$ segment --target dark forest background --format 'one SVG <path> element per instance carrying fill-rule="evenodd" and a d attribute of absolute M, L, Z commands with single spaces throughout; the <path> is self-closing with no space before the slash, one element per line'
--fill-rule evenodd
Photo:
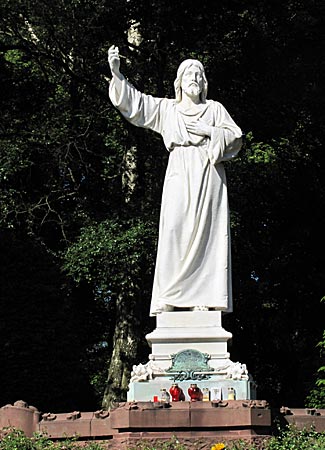
<path fill-rule="evenodd" d="M 146 362 L 149 351 L 144 336 L 156 326 L 148 316 L 156 246 L 161 192 L 168 155 L 159 136 L 129 126 L 112 107 L 107 94 L 109 71 L 106 50 L 115 43 L 123 56 L 122 71 L 141 91 L 162 97 L 174 97 L 173 83 L 179 63 L 190 56 L 204 63 L 209 84 L 209 98 L 222 102 L 246 134 L 245 146 L 237 159 L 226 164 L 231 214 L 234 305 L 234 313 L 224 318 L 224 327 L 233 333 L 231 359 L 246 363 L 258 386 L 258 396 L 276 406 L 303 406 L 317 378 L 317 370 L 322 364 L 319 343 L 324 332 L 324 297 L 325 161 L 324 144 L 325 136 L 325 3 L 319 0 L 229 0 L 222 2 L 122 0 L 2 0 L 0 7 L 0 281 L 0 406 L 22 399 L 42 410 L 89 410 L 124 398 L 132 363 Z"/>

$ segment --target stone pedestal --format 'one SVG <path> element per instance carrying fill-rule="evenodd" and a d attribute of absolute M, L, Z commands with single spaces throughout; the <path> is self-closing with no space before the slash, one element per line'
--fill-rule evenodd
<path fill-rule="evenodd" d="M 249 376 L 244 364 L 231 362 L 227 347 L 227 343 L 233 336 L 223 328 L 221 323 L 222 315 L 221 311 L 176 311 L 174 312 L 163 312 L 157 316 L 157 326 L 155 330 L 146 336 L 148 342 L 152 349 L 148 364 L 134 366 L 128 393 L 128 401 L 152 401 L 154 396 L 159 396 L 162 388 L 168 391 L 173 382 L 177 382 L 185 394 L 185 400 L 190 400 L 186 391 L 191 383 L 196 383 L 201 389 L 206 388 L 214 395 L 217 391 L 221 399 L 228 399 L 228 389 L 233 388 L 235 392 L 235 398 L 239 400 L 256 399 L 256 391 L 255 384 Z"/>
<path fill-rule="evenodd" d="M 221 324 L 221 311 L 186 311 L 182 312 L 179 311 L 175 312 L 167 312 L 157 315 L 157 328 L 145 337 L 152 349 L 152 353 L 149 357 L 152 361 L 156 361 L 160 368 L 167 370 L 171 364 L 171 355 L 175 354 L 182 350 L 193 349 L 197 350 L 204 354 L 210 354 L 209 365 L 213 368 L 217 368 L 223 365 L 228 361 L 230 356 L 227 350 L 227 341 L 232 338 L 232 334 L 226 331 Z"/>

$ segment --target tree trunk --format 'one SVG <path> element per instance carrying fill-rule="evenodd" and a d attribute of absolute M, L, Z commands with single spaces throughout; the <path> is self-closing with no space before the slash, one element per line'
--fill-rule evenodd
<path fill-rule="evenodd" d="M 136 317 L 135 302 L 133 295 L 128 295 L 121 293 L 117 301 L 115 330 L 113 340 L 113 352 L 109 364 L 108 377 L 105 391 L 102 403 L 102 407 L 106 409 L 113 405 L 115 402 L 126 401 L 126 395 L 132 367 L 137 361 L 139 342 L 141 338 L 138 331 L 140 327 L 138 318 Z"/>
<path fill-rule="evenodd" d="M 138 175 L 137 170 L 137 146 L 131 146 L 126 152 L 124 156 L 123 172 L 122 177 L 122 184 L 123 192 L 125 200 L 125 203 L 130 203 L 131 199 L 137 184 Z"/>
<path fill-rule="evenodd" d="M 108 375 L 107 382 L 102 403 L 103 408 L 107 409 L 116 402 L 121 401 L 126 401 L 127 390 L 132 367 L 137 361 L 139 351 L 139 344 L 142 338 L 139 332 L 139 318 L 137 301 L 139 296 L 136 284 L 131 281 L 136 275 L 133 273 L 128 273 L 127 266 L 125 269 L 125 277 L 128 281 L 123 288 L 122 285 L 116 303 L 116 320 L 113 341 L 113 350 L 109 364 Z M 126 151 L 124 158 L 122 178 L 122 185 L 125 203 L 128 204 L 128 208 L 132 209 L 132 199 L 137 182 L 137 150 L 136 146 L 130 146 Z"/>

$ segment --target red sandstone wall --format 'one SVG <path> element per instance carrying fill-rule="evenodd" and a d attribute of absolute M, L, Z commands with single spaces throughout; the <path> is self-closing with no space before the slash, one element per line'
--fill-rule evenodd
<path fill-rule="evenodd" d="M 266 401 L 192 402 L 181 402 L 166 404 L 149 402 L 123 403 L 111 411 L 81 412 L 76 411 L 71 413 L 53 414 L 49 413 L 41 415 L 38 410 L 22 401 L 18 401 L 11 405 L 6 405 L 0 408 L 0 429 L 6 427 L 14 427 L 23 431 L 30 437 L 36 432 L 44 432 L 51 438 L 56 439 L 76 435 L 81 439 L 109 440 L 110 444 L 108 448 L 121 448 L 139 440 L 147 439 L 154 442 L 155 439 L 169 439 L 176 434 L 183 442 L 205 439 L 208 446 L 216 440 L 243 439 L 259 441 L 271 434 L 271 412 Z M 286 423 L 293 423 L 300 428 L 314 426 L 316 431 L 325 431 L 325 410 L 281 408 L 281 413 Z"/>

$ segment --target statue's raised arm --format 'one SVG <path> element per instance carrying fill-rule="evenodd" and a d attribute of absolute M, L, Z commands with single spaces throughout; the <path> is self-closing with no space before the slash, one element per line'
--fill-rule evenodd
<path fill-rule="evenodd" d="M 141 92 L 134 87 L 123 75 L 120 71 L 120 57 L 118 47 L 113 45 L 108 49 L 108 60 L 112 76 L 109 88 L 109 96 L 113 104 L 129 122 L 136 126 L 151 129 L 159 133 L 161 133 L 158 110 L 161 100 Z"/>

